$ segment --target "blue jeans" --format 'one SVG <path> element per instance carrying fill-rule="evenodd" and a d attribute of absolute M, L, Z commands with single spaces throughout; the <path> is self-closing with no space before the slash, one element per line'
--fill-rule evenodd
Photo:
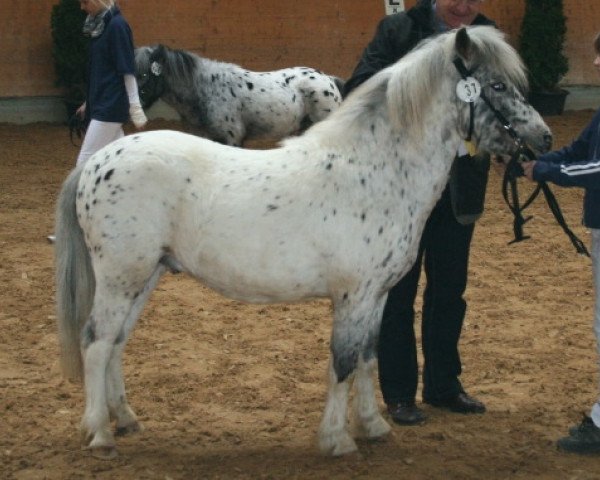
<path fill-rule="evenodd" d="M 418 257 L 412 269 L 390 290 L 383 314 L 378 347 L 379 379 L 384 401 L 390 403 L 415 401 L 419 373 L 414 325 L 414 305 L 422 264 L 427 278 L 427 284 L 424 292 L 422 318 L 422 341 L 424 361 L 423 372 L 423 397 L 426 401 L 444 400 L 452 397 L 463 391 L 459 378 L 462 371 L 458 345 L 467 305 L 463 297 L 467 282 L 469 250 L 475 224 L 462 225 L 457 222 L 452 210 L 448 187 L 440 199 L 432 212 L 426 224 L 420 244 Z"/>

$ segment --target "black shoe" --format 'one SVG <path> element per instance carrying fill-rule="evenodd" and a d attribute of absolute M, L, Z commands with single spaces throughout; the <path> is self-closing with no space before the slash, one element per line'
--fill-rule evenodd
<path fill-rule="evenodd" d="M 434 400 L 428 399 L 424 401 L 432 406 L 449 410 L 453 412 L 467 414 L 471 413 L 478 414 L 483 414 L 486 410 L 485 404 L 464 392 L 460 392 L 456 396 L 440 400 Z"/>
<path fill-rule="evenodd" d="M 569 428 L 569 435 L 571 436 L 576 435 L 578 431 L 584 430 L 593 425 L 594 425 L 592 420 L 590 416 L 586 415 L 583 415 L 583 418 L 580 424 L 573 426 Z"/>
<path fill-rule="evenodd" d="M 600 429 L 595 425 L 590 417 L 584 416 L 582 422 L 578 425 L 569 429 L 569 436 L 561 438 L 557 441 L 557 446 L 559 449 L 567 452 L 584 454 L 591 453 L 600 453 Z"/>
<path fill-rule="evenodd" d="M 399 402 L 395 403 L 387 404 L 387 410 L 389 414 L 394 422 L 403 425 L 414 425 L 422 423 L 426 420 L 426 416 L 422 410 L 416 406 L 415 402 Z"/>

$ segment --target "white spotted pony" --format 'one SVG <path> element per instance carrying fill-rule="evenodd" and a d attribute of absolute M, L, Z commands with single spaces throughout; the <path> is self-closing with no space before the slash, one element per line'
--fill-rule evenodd
<path fill-rule="evenodd" d="M 361 434 L 373 439 L 385 435 L 391 429 L 379 412 L 372 379 L 380 321 L 388 290 L 408 271 L 414 261 L 424 224 L 445 186 L 457 148 L 472 124 L 472 139 L 479 148 L 500 154 L 512 154 L 518 146 L 496 117 L 495 109 L 511 122 L 515 132 L 537 152 L 550 149 L 550 130 L 521 94 L 527 80 L 519 56 L 495 28 L 474 27 L 444 34 L 427 42 L 356 89 L 337 111 L 299 137 L 286 140 L 281 147 L 270 150 L 243 150 L 175 131 L 157 131 L 127 136 L 98 151 L 84 166 L 76 168 L 65 181 L 58 203 L 56 226 L 56 271 L 58 318 L 64 372 L 72 378 L 84 374 L 86 406 L 81 426 L 87 446 L 97 454 L 114 455 L 116 451 L 111 419 L 118 433 L 136 432 L 140 426 L 127 400 L 121 368 L 123 349 L 141 311 L 163 273 L 172 270 L 188 273 L 228 297 L 247 302 L 290 302 L 316 297 L 330 297 L 334 309 L 327 399 L 319 431 L 320 449 L 335 456 L 357 449 L 347 425 L 349 389 L 355 383 L 354 411 Z M 469 83 L 479 85 L 482 97 L 472 96 L 473 110 L 455 92 L 462 78 L 453 61 L 457 58 L 473 73 Z"/>
<path fill-rule="evenodd" d="M 339 107 L 342 97 L 340 90 L 343 84 L 342 80 L 307 67 L 295 67 L 269 72 L 254 72 L 233 64 L 211 60 L 183 50 L 173 50 L 163 45 L 139 47 L 135 53 L 136 73 L 142 105 L 148 109 L 159 97 L 176 110 L 193 133 L 228 145 L 241 146 L 247 139 L 265 139 L 278 140 L 296 133 L 321 120 Z"/>

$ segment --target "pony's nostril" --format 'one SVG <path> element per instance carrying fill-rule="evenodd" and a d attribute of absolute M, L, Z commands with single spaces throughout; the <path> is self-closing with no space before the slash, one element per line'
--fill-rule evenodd
<path fill-rule="evenodd" d="M 548 150 L 552 147 L 553 140 L 553 136 L 550 134 L 548 133 L 543 136 L 544 143 Z"/>

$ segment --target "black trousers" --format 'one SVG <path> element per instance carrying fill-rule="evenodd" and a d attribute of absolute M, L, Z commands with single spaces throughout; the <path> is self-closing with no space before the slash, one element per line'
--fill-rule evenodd
<path fill-rule="evenodd" d="M 448 187 L 427 221 L 420 244 L 418 257 L 413 267 L 389 292 L 383 315 L 378 346 L 379 380 L 385 403 L 415 401 L 419 374 L 414 326 L 414 306 L 422 265 L 424 265 L 427 282 L 424 292 L 422 316 L 422 343 L 424 360 L 423 373 L 423 397 L 424 401 L 446 399 L 463 391 L 459 378 L 462 371 L 458 345 L 467 305 L 463 297 L 467 282 L 469 250 L 475 224 L 463 226 L 457 222 L 452 210 Z"/>

